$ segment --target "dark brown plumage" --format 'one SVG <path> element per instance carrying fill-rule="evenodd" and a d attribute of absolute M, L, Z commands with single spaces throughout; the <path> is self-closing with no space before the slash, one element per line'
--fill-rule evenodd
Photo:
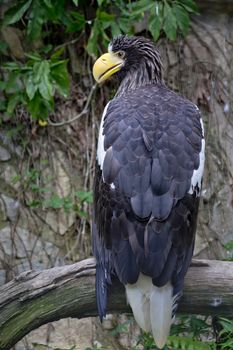
<path fill-rule="evenodd" d="M 120 86 L 115 98 L 109 103 L 104 116 L 98 147 L 94 192 L 93 251 L 97 261 L 97 276 L 96 281 L 97 301 L 100 318 L 106 316 L 107 290 L 113 276 L 117 276 L 122 283 L 128 286 L 136 283 L 141 274 L 151 278 L 153 288 L 171 286 L 171 310 L 166 311 L 172 318 L 182 291 L 184 277 L 192 258 L 204 157 L 203 131 L 199 111 L 195 105 L 168 89 L 162 81 L 160 57 L 152 42 L 142 38 L 121 37 L 113 40 L 110 46 L 110 52 L 124 51 L 125 64 L 116 74 L 120 81 Z M 154 299 L 146 291 L 148 286 L 143 286 L 141 299 L 135 302 L 139 303 L 149 300 L 150 321 L 147 320 L 147 308 L 140 310 L 145 320 L 140 324 L 142 328 L 152 331 L 158 346 L 163 346 L 167 333 L 160 339 L 158 328 L 161 324 L 153 326 L 153 310 L 151 310 Z M 137 306 L 132 306 L 130 289 L 125 288 L 136 319 Z"/>

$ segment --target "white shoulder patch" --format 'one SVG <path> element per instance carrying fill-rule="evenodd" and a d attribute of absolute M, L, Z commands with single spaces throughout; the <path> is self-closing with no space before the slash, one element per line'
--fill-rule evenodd
<path fill-rule="evenodd" d="M 103 113 L 100 125 L 99 132 L 98 142 L 97 151 L 97 160 L 99 167 L 100 165 L 101 170 L 103 169 L 103 165 L 106 152 L 105 153 L 104 146 L 104 142 L 103 127 L 105 115 L 106 115 L 108 106 L 110 102 L 105 106 Z"/>
<path fill-rule="evenodd" d="M 189 190 L 188 193 L 192 195 L 195 190 L 196 186 L 200 189 L 199 190 L 197 193 L 198 196 L 200 196 L 201 192 L 201 184 L 203 176 L 204 171 L 205 155 L 205 145 L 204 132 L 204 128 L 202 118 L 200 118 L 200 121 L 202 129 L 202 134 L 203 138 L 202 141 L 202 145 L 201 150 L 199 154 L 199 165 L 198 169 L 194 170 L 193 173 L 191 180 L 191 185 Z"/>

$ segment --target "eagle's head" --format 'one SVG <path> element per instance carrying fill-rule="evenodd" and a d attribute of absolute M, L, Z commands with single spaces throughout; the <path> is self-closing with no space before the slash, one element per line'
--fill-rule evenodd
<path fill-rule="evenodd" d="M 113 39 L 110 43 L 108 49 L 108 53 L 103 54 L 95 63 L 93 69 L 93 73 L 95 80 L 99 83 L 104 81 L 114 75 L 121 81 L 126 80 L 137 85 L 143 85 L 152 82 L 160 82 L 162 79 L 162 66 L 159 52 L 157 50 L 154 43 L 150 40 L 143 37 L 131 37 L 124 34 Z"/>

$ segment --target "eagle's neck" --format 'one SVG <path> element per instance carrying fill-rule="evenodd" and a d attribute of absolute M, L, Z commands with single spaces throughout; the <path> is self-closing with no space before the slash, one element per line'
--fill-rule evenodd
<path fill-rule="evenodd" d="M 164 83 L 162 77 L 162 68 L 155 63 L 149 61 L 147 62 L 142 62 L 139 67 L 136 68 L 138 69 L 132 69 L 127 72 L 122 76 L 118 76 L 120 81 L 120 85 L 117 91 L 116 95 L 118 96 L 123 94 L 131 90 L 134 90 L 142 86 L 148 85 L 151 84 L 162 84 Z"/>

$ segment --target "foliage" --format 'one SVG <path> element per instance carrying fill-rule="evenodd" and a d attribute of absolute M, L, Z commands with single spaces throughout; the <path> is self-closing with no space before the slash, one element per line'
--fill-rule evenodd
<path fill-rule="evenodd" d="M 115 336 L 122 333 L 127 333 L 129 329 L 129 326 L 132 324 L 133 320 L 129 319 L 131 320 L 128 320 L 124 322 L 119 324 L 111 331 L 111 335 L 114 336 Z"/>
<path fill-rule="evenodd" d="M 177 322 L 172 326 L 171 333 L 165 346 L 163 350 L 233 350 L 233 321 L 225 318 L 219 318 L 218 321 L 221 327 L 218 336 L 219 340 L 216 344 L 213 340 L 214 336 L 211 336 L 212 340 L 208 340 L 212 331 L 213 333 L 212 327 L 208 319 L 193 315 L 191 316 L 181 316 L 177 317 Z M 153 336 L 149 333 L 144 332 L 139 338 L 137 345 L 130 350 L 138 350 L 140 345 L 145 350 L 159 350 L 154 343 Z M 122 333 L 127 333 L 129 325 L 133 322 L 129 320 L 121 324 L 117 325 L 111 333 L 114 336 L 119 335 Z M 104 350 L 104 348 L 96 345 L 95 346 L 86 348 L 85 350 Z M 75 350 L 74 346 L 69 350 Z"/>
<path fill-rule="evenodd" d="M 130 34 L 134 34 L 135 26 L 136 23 L 141 21 L 143 17 L 148 16 L 148 29 L 154 40 L 158 39 L 162 30 L 170 40 L 175 40 L 179 31 L 185 36 L 187 35 L 189 27 L 189 13 L 197 13 L 197 6 L 193 0 L 162 0 L 158 1 L 150 0 L 140 0 L 135 2 L 118 0 L 114 1 L 115 8 L 113 9 L 109 6 L 112 2 L 108 0 L 98 0 L 99 7 L 96 13 L 96 17 L 93 24 L 87 47 L 88 54 L 97 54 L 99 40 L 102 40 L 106 44 L 108 43 L 110 38 L 108 34 L 110 31 L 111 37 L 124 33 Z"/>
<path fill-rule="evenodd" d="M 18 1 L 14 0 L 5 13 L 1 24 L 2 28 L 13 26 L 19 27 L 26 41 L 22 44 L 26 49 L 25 59 L 20 62 L 11 57 L 9 62 L 9 48 L 5 41 L 0 42 L 0 51 L 4 57 L 2 68 L 2 80 L 0 80 L 0 90 L 4 93 L 0 101 L 0 111 L 3 115 L 12 116 L 19 107 L 25 109 L 32 118 L 40 121 L 41 126 L 46 125 L 45 121 L 54 108 L 54 98 L 57 93 L 66 98 L 69 93 L 69 78 L 67 70 L 68 56 L 64 49 L 67 40 L 84 37 L 82 45 L 88 54 L 95 57 L 99 51 L 105 49 L 111 38 L 119 34 L 136 34 L 136 24 L 146 18 L 148 33 L 156 40 L 163 34 L 170 40 L 175 40 L 178 34 L 187 35 L 189 27 L 189 15 L 198 11 L 194 0 L 140 0 L 136 1 L 124 0 L 98 0 L 97 2 L 80 0 L 22 0 Z M 56 50 L 56 47 L 63 47 L 63 49 Z"/>
<path fill-rule="evenodd" d="M 13 62 L 4 63 L 2 67 L 3 73 L 6 77 L 5 81 L 2 81 L 0 87 L 6 98 L 6 113 L 11 116 L 18 105 L 27 106 L 28 111 L 33 118 L 42 120 L 46 119 L 49 113 L 53 110 L 54 104 L 54 96 L 56 92 L 65 97 L 67 97 L 69 90 L 69 79 L 66 64 L 67 66 L 67 60 L 61 60 L 60 57 L 62 50 L 60 50 L 51 55 L 49 59 L 44 59 L 38 54 L 28 54 L 26 55 L 28 59 L 24 64 Z"/>
<path fill-rule="evenodd" d="M 219 346 L 218 350 L 228 350 L 233 349 L 233 320 L 231 320 L 224 318 L 219 318 L 218 320 L 222 328 L 219 333 L 219 340 L 218 344 Z"/>
<path fill-rule="evenodd" d="M 198 316 L 191 315 L 193 316 L 183 316 L 177 317 L 177 321 L 172 327 L 171 331 L 171 335 L 168 339 L 167 345 L 165 345 L 164 350 L 229 350 L 233 349 L 233 321 L 224 318 L 220 318 L 219 321 L 221 328 L 218 337 L 220 339 L 217 343 L 214 341 L 215 335 L 213 331 L 212 326 L 207 318 L 201 318 Z M 138 345 L 143 345 L 144 350 L 158 350 L 154 343 L 153 337 L 148 333 L 143 333 L 139 340 Z M 131 350 L 138 350 L 137 346 Z"/>
<path fill-rule="evenodd" d="M 228 256 L 227 260 L 232 261 L 233 261 L 233 240 L 231 241 L 230 241 L 226 244 L 224 246 L 227 251 Z"/>
<path fill-rule="evenodd" d="M 233 321 L 223 318 L 218 319 L 221 326 L 218 337 L 220 339 L 217 344 L 213 339 L 215 338 L 210 319 L 192 315 L 193 316 L 178 316 L 176 322 L 172 325 L 171 332 L 166 345 L 165 344 L 164 350 L 233 350 Z M 158 350 L 155 344 L 151 333 L 143 332 L 141 336 L 139 337 L 137 345 L 130 350 L 137 350 L 142 347 L 145 350 Z M 117 326 L 111 333 L 113 336 L 128 332 L 128 326 L 133 322 L 129 320 Z"/>
<path fill-rule="evenodd" d="M 11 180 L 13 184 L 19 183 L 21 191 L 25 193 L 31 193 L 30 198 L 26 201 L 26 205 L 32 209 L 36 209 L 40 208 L 44 210 L 51 209 L 57 210 L 62 209 L 66 213 L 73 211 L 81 218 L 83 217 L 87 217 L 87 211 L 85 205 L 91 204 L 93 200 L 93 196 L 92 191 L 78 191 L 74 192 L 74 196 L 61 196 L 57 194 L 53 188 L 47 186 L 43 186 L 40 179 L 42 175 L 41 171 L 35 169 L 31 169 L 31 170 L 22 175 L 18 175 L 14 176 Z M 47 179 L 48 183 L 51 179 Z"/>
<path fill-rule="evenodd" d="M 148 10 L 149 14 L 149 24 L 148 28 L 155 41 L 156 39 L 157 41 L 162 29 L 165 34 L 170 40 L 175 40 L 179 31 L 185 36 L 187 35 L 189 27 L 189 13 L 197 13 L 197 7 L 194 1 L 186 0 L 179 0 L 173 1 L 169 0 L 157 1 L 153 1 L 139 0 L 141 1 L 131 3 L 130 6 L 131 11 L 131 15 L 134 20 L 140 19 L 141 14 Z"/>
<path fill-rule="evenodd" d="M 214 345 L 213 342 L 209 342 L 209 344 L 189 337 L 179 336 L 170 336 L 168 341 L 168 345 L 167 347 L 168 349 L 181 350 L 186 350 L 184 349 L 191 350 L 197 350 L 195 349 L 202 350 L 210 350 L 215 349 L 211 346 Z"/>

